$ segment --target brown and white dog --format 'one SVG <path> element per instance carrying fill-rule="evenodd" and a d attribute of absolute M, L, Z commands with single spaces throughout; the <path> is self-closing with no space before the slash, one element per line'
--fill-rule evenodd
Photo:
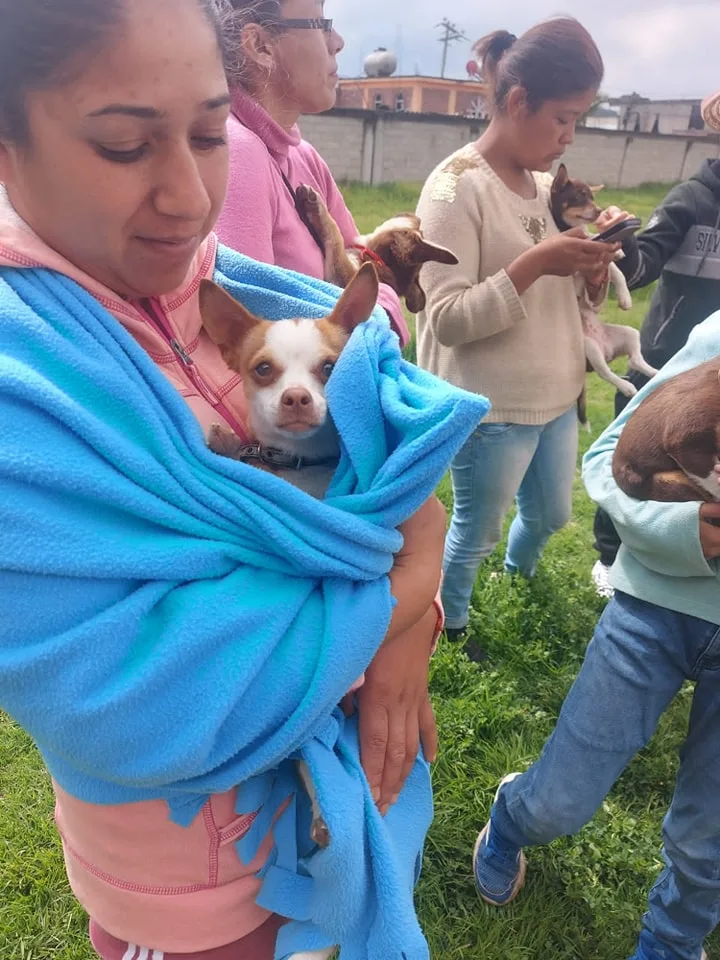
<path fill-rule="evenodd" d="M 435 262 L 451 265 L 459 263 L 457 257 L 447 248 L 428 242 L 423 237 L 419 217 L 409 213 L 400 214 L 386 221 L 367 236 L 358 238 L 357 246 L 348 248 L 337 225 L 319 194 L 311 186 L 301 185 L 296 192 L 296 201 L 299 213 L 313 229 L 324 249 L 324 280 L 344 288 L 365 262 L 371 262 L 376 268 L 380 281 L 392 287 L 404 301 L 411 314 L 424 310 L 426 298 L 419 281 L 420 272 L 424 263 Z"/>
<path fill-rule="evenodd" d="M 355 327 L 369 319 L 377 301 L 379 282 L 374 266 L 366 263 L 352 278 L 328 317 L 321 319 L 289 319 L 269 322 L 256 317 L 212 281 L 202 281 L 200 289 L 200 309 L 205 329 L 219 348 L 227 365 L 242 377 L 249 408 L 248 426 L 256 443 L 246 444 L 228 430 L 214 426 L 209 438 L 209 446 L 217 453 L 247 462 L 275 473 L 316 498 L 324 496 L 339 457 L 339 440 L 328 411 L 325 388 L 339 356 Z"/>
<path fill-rule="evenodd" d="M 642 500 L 671 501 L 720 501 L 720 356 L 664 382 L 645 399 L 631 415 L 620 436 L 613 458 L 613 476 L 619 487 L 631 497 Z"/>
<path fill-rule="evenodd" d="M 603 323 L 599 315 L 600 307 L 591 304 L 585 292 L 585 284 L 583 278 L 578 278 L 577 287 L 585 344 L 585 351 L 588 370 L 594 371 L 628 397 L 634 396 L 637 391 L 634 385 L 613 373 L 608 364 L 621 356 L 628 356 L 630 367 L 650 378 L 658 372 L 647 363 L 642 354 L 639 333 L 633 327 Z M 552 185 L 551 192 L 551 211 L 556 224 L 561 231 L 580 226 L 587 226 L 596 221 L 602 211 L 595 201 L 595 195 L 602 187 L 592 187 L 581 180 L 570 178 L 565 164 L 561 164 Z M 615 263 L 609 266 L 610 281 L 615 289 L 619 308 L 625 310 L 632 308 L 632 299 L 624 276 Z"/>

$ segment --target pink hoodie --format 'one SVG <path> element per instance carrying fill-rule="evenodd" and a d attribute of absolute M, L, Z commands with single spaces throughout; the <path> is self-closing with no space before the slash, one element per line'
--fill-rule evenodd
<path fill-rule="evenodd" d="M 55 783 L 56 821 L 61 836 L 68 877 L 75 896 L 99 926 L 120 941 L 151 945 L 161 951 L 192 954 L 233 943 L 255 931 L 270 915 L 255 902 L 261 884 L 255 875 L 265 861 L 272 843 L 270 834 L 252 865 L 242 865 L 233 844 L 248 830 L 255 817 L 235 815 L 235 790 L 212 797 L 188 829 L 171 824 L 165 802 L 153 801 L 113 806 L 92 805 L 76 799 Z M 169 295 L 142 302 L 127 301 L 84 273 L 44 243 L 16 213 L 0 185 L 0 267 L 47 267 L 73 279 L 102 303 L 148 353 L 189 404 L 205 430 L 220 418 L 239 433 L 245 433 L 246 404 L 241 381 L 228 367 L 202 327 L 198 301 L 199 280 L 213 275 L 218 240 L 212 234 L 200 248 L 181 288 Z M 443 624 L 438 600 L 438 635 Z"/>
<path fill-rule="evenodd" d="M 261 884 L 255 876 L 270 850 L 270 835 L 254 864 L 242 865 L 233 844 L 247 830 L 255 817 L 235 815 L 235 791 L 213 797 L 188 829 L 179 827 L 169 821 L 167 805 L 162 800 L 115 806 L 97 806 L 75 799 L 55 783 L 56 820 L 62 839 L 68 878 L 78 900 L 100 926 L 121 940 L 152 945 L 167 952 L 192 953 L 228 944 L 247 936 L 270 916 L 254 902 Z M 19 218 L 0 186 L 0 266 L 51 268 L 73 279 L 99 300 L 143 347 L 187 401 L 205 429 L 220 419 L 243 432 L 247 408 L 240 378 L 229 369 L 201 326 L 197 292 L 201 278 L 213 276 L 217 241 L 212 234 L 198 252 L 182 288 L 169 295 L 141 303 L 127 301 L 82 272 L 49 247 Z"/>
<path fill-rule="evenodd" d="M 283 173 L 294 190 L 303 183 L 313 186 L 324 199 L 348 246 L 358 239 L 358 230 L 328 167 L 313 147 L 302 139 L 297 126 L 290 133 L 278 125 L 260 105 L 241 87 L 233 91 L 232 112 L 228 126 L 231 173 L 226 203 L 216 226 L 216 231 L 222 243 L 254 259 L 323 280 L 323 254 L 295 209 L 293 196 L 283 178 Z M 394 290 L 382 284 L 378 303 L 386 310 L 403 346 L 409 341 L 409 332 L 401 304 Z"/>

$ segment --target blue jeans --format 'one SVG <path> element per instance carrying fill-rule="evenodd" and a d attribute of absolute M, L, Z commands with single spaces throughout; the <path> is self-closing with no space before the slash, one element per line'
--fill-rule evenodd
<path fill-rule="evenodd" d="M 667 865 L 649 894 L 649 909 L 643 920 L 646 934 L 662 957 L 699 960 L 703 941 L 720 920 L 720 626 L 656 606 L 617 592 L 599 623 L 580 672 L 562 708 L 559 720 L 539 759 L 529 771 L 503 787 L 492 813 L 494 827 L 508 840 L 520 846 L 546 844 L 560 836 L 574 833 L 590 820 L 630 760 L 650 740 L 659 719 L 687 678 L 696 682 L 688 735 L 681 752 L 681 763 L 672 804 L 663 824 L 664 858 Z"/>
<path fill-rule="evenodd" d="M 544 425 L 532 426 L 508 423 L 481 424 L 456 457 L 452 465 L 454 504 L 452 520 L 446 541 L 442 597 L 446 615 L 446 626 L 460 629 L 468 624 L 470 600 L 479 564 L 495 549 L 501 538 L 503 522 L 513 502 L 517 498 L 517 514 L 511 526 L 505 562 L 509 571 L 532 577 L 543 548 L 552 534 L 566 524 L 571 516 L 573 483 L 577 457 L 577 414 L 575 405 L 563 415 Z"/>

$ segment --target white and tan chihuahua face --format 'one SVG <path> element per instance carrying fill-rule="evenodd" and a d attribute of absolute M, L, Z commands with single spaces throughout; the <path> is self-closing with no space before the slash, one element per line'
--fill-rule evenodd
<path fill-rule="evenodd" d="M 228 366 L 242 376 L 250 413 L 250 426 L 256 439 L 263 444 L 277 446 L 288 452 L 299 454 L 303 452 L 303 444 L 317 437 L 329 423 L 325 387 L 341 352 L 355 327 L 369 318 L 376 303 L 378 292 L 377 274 L 372 264 L 365 264 L 348 285 L 331 314 L 320 320 L 292 319 L 269 322 L 255 317 L 212 281 L 203 281 L 200 290 L 200 305 L 203 324 L 210 337 L 218 346 Z"/>

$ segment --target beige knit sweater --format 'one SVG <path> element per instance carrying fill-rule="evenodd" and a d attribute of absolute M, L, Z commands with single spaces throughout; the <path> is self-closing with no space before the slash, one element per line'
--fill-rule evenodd
<path fill-rule="evenodd" d="M 460 258 L 458 266 L 427 264 L 422 271 L 422 284 L 427 296 L 426 309 L 417 316 L 418 365 L 462 388 L 488 396 L 493 405 L 487 421 L 542 425 L 568 410 L 576 401 L 584 384 L 585 364 L 581 320 L 573 278 L 541 277 L 520 297 L 504 269 L 522 253 L 557 230 L 549 209 L 550 174 L 536 174 L 537 197 L 527 201 L 508 189 L 472 144 L 453 154 L 430 175 L 422 191 L 418 211 L 426 238 L 449 248 Z"/>

